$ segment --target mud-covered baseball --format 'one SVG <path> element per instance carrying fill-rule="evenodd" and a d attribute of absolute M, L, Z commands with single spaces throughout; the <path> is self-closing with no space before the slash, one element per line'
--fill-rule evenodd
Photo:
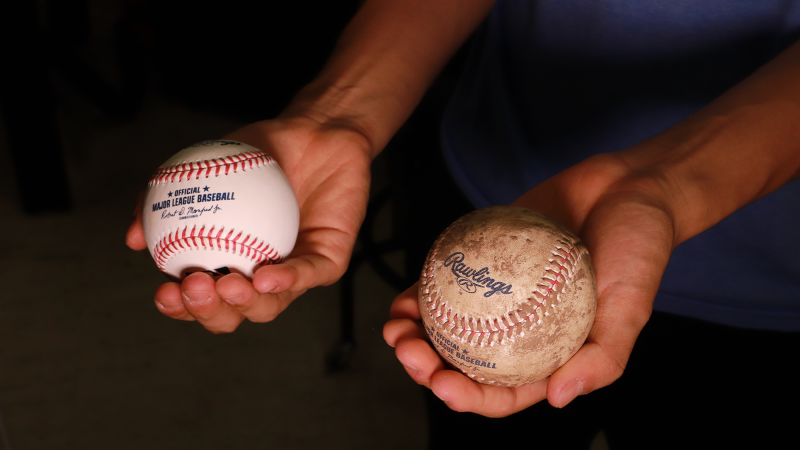
<path fill-rule="evenodd" d="M 545 379 L 575 354 L 585 341 L 594 321 L 596 306 L 596 284 L 594 271 L 588 250 L 576 236 L 562 225 L 537 212 L 520 207 L 496 206 L 474 211 L 458 219 L 439 236 L 428 253 L 419 284 L 419 304 L 423 322 L 432 343 L 443 359 L 479 383 L 507 386 L 521 386 Z"/>
<path fill-rule="evenodd" d="M 238 273 L 250 278 L 259 266 L 282 261 L 293 249 L 298 232 L 299 220 L 299 208 L 293 189 L 275 160 L 265 152 L 243 143 L 227 140 L 212 140 L 200 142 L 180 151 L 160 166 L 149 182 L 143 206 L 143 228 L 148 247 L 160 270 L 175 278 L 183 278 L 192 272 L 203 271 L 215 275 Z"/>

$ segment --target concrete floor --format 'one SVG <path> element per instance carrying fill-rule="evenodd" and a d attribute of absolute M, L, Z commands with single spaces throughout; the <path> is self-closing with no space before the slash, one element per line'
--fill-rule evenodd
<path fill-rule="evenodd" d="M 31 217 L 21 214 L 5 138 L 0 139 L 0 234 L 0 283 L 4 289 L 0 305 L 0 407 L 10 449 L 251 449 L 255 448 L 402 449 L 424 448 L 427 430 L 422 392 L 406 375 L 380 334 L 395 292 L 366 265 L 356 272 L 356 337 L 359 347 L 348 370 L 327 375 L 323 361 L 326 352 L 337 341 L 339 285 L 314 289 L 303 296 L 271 324 L 244 323 L 236 333 L 213 336 L 194 323 L 174 321 L 161 315 L 151 302 L 154 289 L 164 281 L 147 252 L 131 252 L 123 243 L 134 200 L 152 170 L 175 151 L 193 142 L 219 137 L 244 123 L 223 116 L 192 110 L 152 89 L 137 120 L 123 124 L 110 121 L 76 92 L 58 83 L 60 124 L 75 206 L 71 213 Z M 89 52 L 107 51 L 101 38 Z M 593 448 L 605 449 L 601 435 Z"/>

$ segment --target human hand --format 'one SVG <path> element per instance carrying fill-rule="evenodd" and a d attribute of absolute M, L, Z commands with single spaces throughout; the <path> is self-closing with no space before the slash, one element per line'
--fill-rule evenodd
<path fill-rule="evenodd" d="M 600 155 L 589 159 L 557 175 L 524 194 L 513 204 L 536 210 L 555 218 L 580 235 L 591 253 L 597 276 L 598 301 L 596 318 L 586 343 L 570 360 L 547 379 L 522 387 L 500 387 L 476 383 L 458 371 L 449 369 L 431 346 L 420 321 L 416 285 L 398 296 L 391 308 L 391 320 L 384 328 L 384 339 L 395 348 L 397 357 L 414 381 L 429 388 L 453 410 L 472 412 L 491 417 L 502 417 L 524 409 L 546 398 L 553 406 L 564 407 L 576 397 L 608 385 L 621 376 L 636 339 L 649 317 L 656 292 L 674 244 L 673 219 L 661 185 L 635 173 L 618 155 Z"/>
<path fill-rule="evenodd" d="M 173 282 L 164 284 L 155 291 L 155 304 L 161 312 L 171 318 L 199 322 L 207 329 L 215 333 L 232 332 L 245 319 L 255 322 L 270 322 L 295 299 L 309 288 L 334 283 L 345 271 L 366 209 L 370 179 L 371 146 L 364 135 L 344 124 L 329 124 L 299 114 L 250 124 L 224 137 L 245 143 L 269 153 L 279 164 L 294 189 L 300 208 L 299 234 L 293 251 L 282 263 L 262 267 L 257 270 L 251 282 L 237 274 L 226 275 L 216 280 L 206 273 L 193 273 L 179 283 Z M 137 204 L 135 218 L 128 231 L 126 241 L 130 249 L 141 250 L 147 248 L 142 228 L 141 204 Z"/>
<path fill-rule="evenodd" d="M 598 288 L 598 304 L 594 325 L 584 346 L 563 366 L 544 381 L 517 389 L 478 385 L 459 373 L 446 369 L 419 326 L 415 288 L 400 295 L 392 306 L 392 320 L 384 327 L 384 336 L 414 380 L 426 386 L 456 411 L 470 411 L 495 418 L 511 414 L 546 398 L 553 406 L 563 407 L 576 397 L 608 385 L 621 376 L 637 337 L 652 312 L 652 304 L 673 247 L 707 229 L 741 207 L 773 191 L 789 181 L 800 177 L 797 118 L 800 95 L 800 42 L 796 43 L 755 73 L 700 110 L 660 134 L 620 152 L 597 155 L 557 175 L 524 194 L 513 204 L 529 207 L 556 218 L 579 235 L 592 253 Z"/>

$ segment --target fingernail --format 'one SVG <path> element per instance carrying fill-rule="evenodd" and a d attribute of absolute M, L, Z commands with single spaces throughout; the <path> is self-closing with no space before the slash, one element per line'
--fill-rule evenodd
<path fill-rule="evenodd" d="M 583 382 L 578 379 L 574 379 L 565 385 L 565 386 L 560 393 L 558 399 L 558 408 L 562 408 L 574 400 L 578 396 L 583 394 Z"/>
<path fill-rule="evenodd" d="M 420 370 L 414 367 L 404 364 L 403 365 L 403 366 L 407 372 L 412 373 L 418 375 L 421 373 Z"/>
<path fill-rule="evenodd" d="M 243 296 L 239 295 L 234 295 L 236 296 L 222 297 L 223 301 L 230 305 L 235 306 L 242 304 L 244 300 Z"/>
<path fill-rule="evenodd" d="M 210 300 L 210 296 L 204 292 L 198 291 L 184 291 L 182 294 L 184 300 L 188 303 L 194 305 L 199 305 L 207 302 Z"/>
<path fill-rule="evenodd" d="M 277 285 L 271 287 L 268 289 L 266 289 L 262 292 L 267 293 L 273 293 L 273 294 L 277 293 L 282 292 L 279 286 Z"/>
<path fill-rule="evenodd" d="M 261 293 L 272 293 L 278 286 L 273 285 L 271 280 L 265 281 L 267 282 L 262 281 L 258 281 L 254 280 L 253 285 L 256 290 Z"/>

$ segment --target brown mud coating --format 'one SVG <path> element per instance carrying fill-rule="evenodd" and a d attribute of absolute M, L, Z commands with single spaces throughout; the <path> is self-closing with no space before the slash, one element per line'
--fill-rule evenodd
<path fill-rule="evenodd" d="M 587 249 L 577 237 L 562 225 L 539 213 L 528 209 L 508 206 L 494 206 L 469 213 L 450 225 L 439 237 L 429 252 L 421 278 L 419 294 L 419 304 L 424 324 L 432 343 L 444 360 L 478 382 L 506 386 L 520 386 L 544 379 L 567 361 L 583 344 L 592 326 L 596 308 L 596 283 L 594 271 Z"/>

